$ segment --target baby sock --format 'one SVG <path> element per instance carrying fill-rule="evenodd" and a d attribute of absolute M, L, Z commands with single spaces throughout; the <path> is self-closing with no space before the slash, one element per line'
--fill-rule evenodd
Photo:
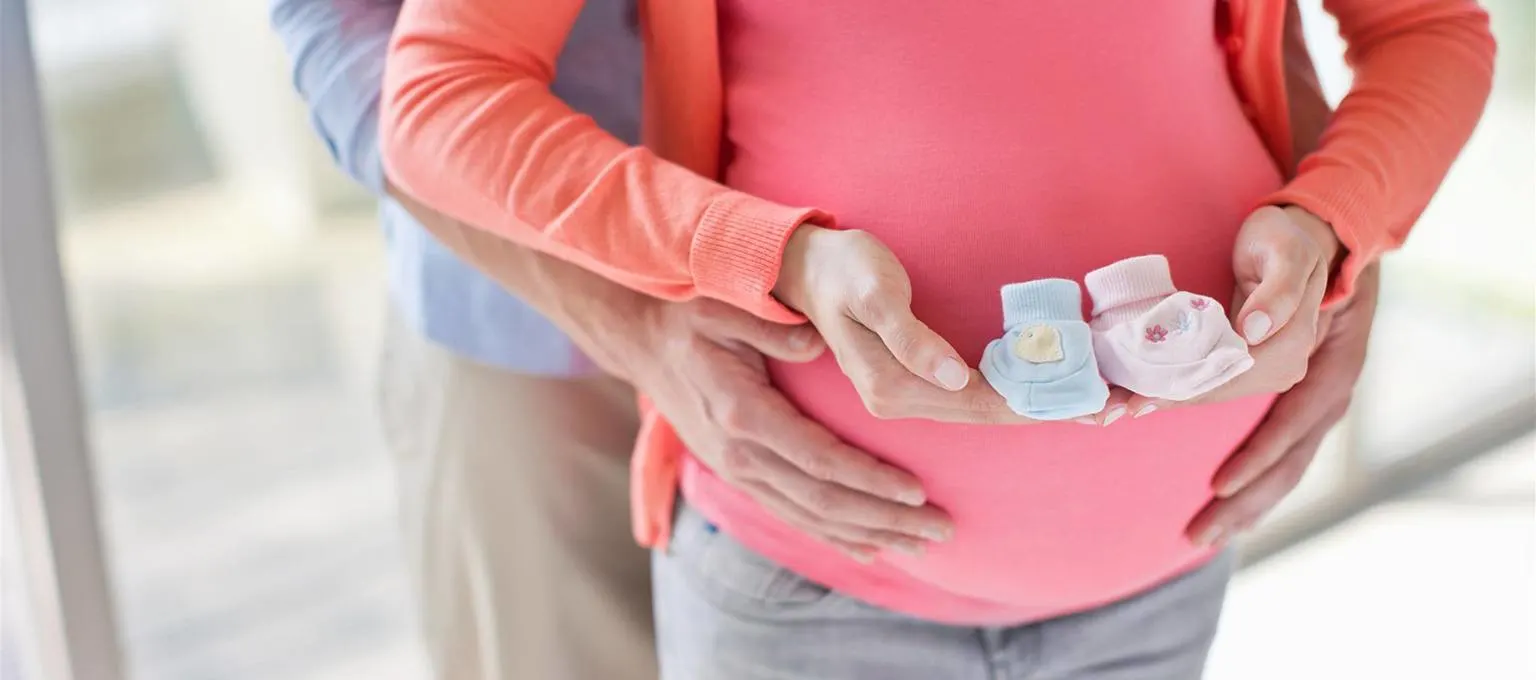
<path fill-rule="evenodd" d="M 986 346 L 980 369 L 992 387 L 1004 397 L 1012 410 L 1021 415 L 1040 420 L 1064 420 L 1096 413 L 1103 409 L 1108 397 L 1108 388 L 1100 374 L 1095 360 L 1090 329 L 1083 319 L 1081 290 L 1076 282 L 1063 279 L 1045 279 L 1004 286 L 1001 290 L 1005 335 Z"/>
<path fill-rule="evenodd" d="M 1175 290 L 1167 258 L 1160 255 L 1148 255 L 1124 260 L 1086 274 L 1085 283 L 1093 302 L 1093 344 L 1105 380 L 1145 396 L 1180 401 L 1193 398 L 1223 384 L 1250 368 L 1253 362 L 1243 339 L 1234 331 L 1221 304 L 1208 297 Z"/>

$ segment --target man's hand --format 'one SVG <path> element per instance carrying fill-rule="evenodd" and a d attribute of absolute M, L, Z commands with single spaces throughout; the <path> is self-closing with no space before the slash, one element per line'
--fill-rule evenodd
<path fill-rule="evenodd" d="M 1299 482 L 1317 452 L 1323 438 L 1347 411 L 1355 384 L 1362 371 L 1379 292 L 1379 265 L 1373 265 L 1359 276 L 1356 295 L 1341 306 L 1324 314 L 1327 328 L 1310 363 L 1306 376 L 1292 389 L 1278 398 L 1265 420 L 1238 451 L 1227 460 L 1214 477 L 1213 488 L 1217 497 L 1188 525 L 1187 534 L 1193 542 L 1213 546 L 1250 527 L 1275 507 Z"/>
<path fill-rule="evenodd" d="M 1237 283 L 1233 305 L 1234 325 L 1249 343 L 1254 366 L 1228 383 L 1186 402 L 1171 402 L 1114 390 L 1104 413 L 1113 413 L 1117 404 L 1125 404 L 1125 411 L 1140 417 L 1155 411 L 1187 404 L 1222 402 L 1253 395 L 1283 393 L 1299 384 L 1309 372 L 1311 356 L 1322 336 L 1320 309 L 1332 268 L 1341 248 L 1329 225 L 1299 207 L 1263 207 L 1251 214 L 1240 231 L 1234 248 L 1233 265 Z"/>
<path fill-rule="evenodd" d="M 519 246 L 449 218 L 392 188 L 390 193 L 442 243 L 553 321 L 601 368 L 634 384 L 669 421 L 692 453 L 724 479 L 797 528 L 833 544 L 856 559 L 867 560 L 879 549 L 919 552 L 928 541 L 946 539 L 954 529 L 946 515 L 925 503 L 922 489 L 913 477 L 839 441 L 835 436 L 797 411 L 768 381 L 761 352 L 788 361 L 809 361 L 825 349 L 813 328 L 776 325 L 714 301 L 667 302 L 632 291 L 573 264 Z"/>
<path fill-rule="evenodd" d="M 891 251 L 866 231 L 832 230 L 806 224 L 795 231 L 787 245 L 775 295 L 786 304 L 806 315 L 825 339 L 844 374 L 848 376 L 871 414 L 883 418 L 919 418 L 958 423 L 1028 423 L 1033 421 L 1013 413 L 976 370 L 968 368 L 951 345 L 913 315 L 911 284 L 904 268 Z"/>
<path fill-rule="evenodd" d="M 614 330 L 614 335 L 631 335 L 635 341 L 621 370 L 667 418 L 692 453 L 719 476 L 792 525 L 839 548 L 853 558 L 866 562 L 881 548 L 919 555 L 929 541 L 946 540 L 954 529 L 945 515 L 927 504 L 916 478 L 849 446 L 796 410 L 768 380 L 762 354 L 786 361 L 810 361 L 825 349 L 810 326 L 790 327 L 767 322 L 719 302 L 702 300 L 683 303 L 653 302 L 639 316 L 630 316 L 632 328 Z"/>

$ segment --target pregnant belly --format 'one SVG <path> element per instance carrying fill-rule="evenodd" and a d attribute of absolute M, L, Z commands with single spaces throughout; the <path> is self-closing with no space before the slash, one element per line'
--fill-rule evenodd
<path fill-rule="evenodd" d="M 822 207 L 837 215 L 841 226 L 869 231 L 892 249 L 911 277 L 914 312 L 976 366 L 987 343 L 1002 334 L 1001 285 L 1054 276 L 1081 282 L 1085 273 L 1124 258 L 1152 253 L 1166 254 L 1178 287 L 1226 302 L 1233 296 L 1232 253 L 1242 219 L 1281 182 L 1278 172 L 1232 96 L 1219 49 L 1193 41 L 1172 41 L 1185 63 L 1161 71 L 1176 75 L 1184 94 L 1168 97 L 1164 78 L 1149 78 L 1124 63 L 1083 64 L 1083 76 L 1061 80 L 1054 63 L 1025 85 L 972 83 L 916 96 L 897 79 L 861 78 L 830 62 L 807 65 L 791 92 L 816 93 L 817 117 L 788 108 L 796 98 L 760 96 L 779 69 L 754 70 L 754 53 L 735 52 L 728 82 L 728 185 L 781 203 Z M 1182 530 L 1209 498 L 1211 475 L 1264 415 L 1269 399 L 1175 409 L 1101 428 L 1070 423 L 990 427 L 873 419 L 831 357 L 805 365 L 771 365 L 773 380 L 804 412 L 853 444 L 916 474 L 933 501 L 955 517 L 958 534 L 921 558 L 889 558 L 913 577 L 960 595 L 1000 602 L 1065 609 L 1125 594 L 1170 575 L 1197 557 Z M 1130 37 L 1156 38 L 1145 26 L 1126 24 Z M 1062 11 L 1074 15 L 1088 5 L 1062 2 Z M 1210 30 L 1182 14 L 1180 26 Z"/>
<path fill-rule="evenodd" d="M 1065 609 L 1136 591 L 1178 571 L 1200 555 L 1184 536 L 1184 527 L 1211 498 L 1211 476 L 1265 415 L 1270 398 L 1160 411 L 1139 419 L 1125 418 L 1106 428 L 1067 422 L 1024 426 L 966 426 L 917 420 L 883 421 L 869 415 L 848 379 L 830 356 L 809 364 L 772 364 L 769 370 L 778 387 L 809 416 L 849 442 L 918 476 L 933 503 L 949 512 L 957 523 L 957 536 L 920 558 L 890 557 L 897 566 L 915 578 L 956 594 L 997 602 Z M 1232 299 L 1231 252 L 1246 210 L 1277 182 L 1272 169 L 1254 163 L 1216 182 L 1190 176 L 1116 183 L 1077 196 L 1061 191 L 1019 189 L 1002 199 L 995 195 L 963 201 L 899 195 L 880 201 L 846 199 L 879 191 L 855 177 L 845 180 L 824 205 L 833 206 L 846 226 L 871 231 L 892 249 L 912 277 L 913 311 L 975 366 L 986 344 L 1001 334 L 1000 285 L 1052 276 L 1080 281 L 1087 272 L 1126 257 L 1151 253 L 1167 254 L 1179 287 L 1224 301 Z"/>
<path fill-rule="evenodd" d="M 956 425 L 914 420 L 884 421 L 870 417 L 833 360 L 826 358 L 805 365 L 775 364 L 770 369 L 779 386 L 807 414 L 849 442 L 918 476 L 933 503 L 951 514 L 958 530 L 951 541 L 933 545 L 924 557 L 889 556 L 887 561 L 916 579 L 955 594 L 999 603 L 1070 610 L 1134 592 L 1172 575 L 1198 557 L 1201 552 L 1183 537 L 1184 526 L 1211 497 L 1210 481 L 1215 470 L 1262 418 L 1271 400 L 1265 397 L 1160 412 L 1105 428 L 1069 423 L 1003 427 Z"/>

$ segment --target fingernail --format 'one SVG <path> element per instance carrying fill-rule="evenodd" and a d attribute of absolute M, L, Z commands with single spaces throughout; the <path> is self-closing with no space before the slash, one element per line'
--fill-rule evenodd
<path fill-rule="evenodd" d="M 863 552 L 849 550 L 847 553 L 852 559 L 862 564 L 871 564 L 873 561 L 873 556 Z"/>
<path fill-rule="evenodd" d="M 1081 417 L 1073 420 L 1073 422 L 1081 424 L 1090 425 L 1097 425 L 1096 421 L 1089 417 Z"/>
<path fill-rule="evenodd" d="M 1260 311 L 1249 314 L 1244 322 L 1243 332 L 1245 337 L 1250 344 L 1258 344 L 1265 337 L 1272 327 L 1272 321 L 1267 313 Z"/>
<path fill-rule="evenodd" d="M 792 334 L 789 339 L 790 348 L 796 351 L 803 351 L 809 348 L 812 342 L 812 332 L 808 331 L 800 331 Z"/>
<path fill-rule="evenodd" d="M 1212 525 L 1203 530 L 1196 539 L 1197 545 L 1204 547 L 1210 547 L 1214 546 L 1222 539 L 1224 532 L 1222 528 L 1216 525 Z"/>
<path fill-rule="evenodd" d="M 1216 495 L 1221 498 L 1228 498 L 1236 494 L 1242 487 L 1235 478 L 1230 478 L 1218 484 L 1215 490 Z"/>
<path fill-rule="evenodd" d="M 949 540 L 951 536 L 951 532 L 948 528 L 931 526 L 923 528 L 921 532 L 923 536 L 929 540 L 941 542 Z"/>
<path fill-rule="evenodd" d="M 1109 411 L 1104 418 L 1102 425 L 1108 427 L 1125 414 L 1127 410 L 1125 406 L 1119 405 Z"/>
<path fill-rule="evenodd" d="M 905 555 L 916 557 L 921 557 L 924 553 L 923 545 L 915 543 L 898 542 L 889 546 L 894 550 Z"/>
<path fill-rule="evenodd" d="M 897 501 L 906 505 L 916 507 L 920 507 L 926 503 L 926 498 L 924 493 L 920 490 L 909 490 L 902 491 L 898 494 Z"/>
<path fill-rule="evenodd" d="M 1146 404 L 1133 415 L 1134 418 L 1140 418 L 1157 410 L 1157 406 L 1154 404 Z"/>
<path fill-rule="evenodd" d="M 935 378 L 939 384 L 949 390 L 956 391 L 963 389 L 968 382 L 969 373 L 964 364 L 953 358 L 946 358 L 941 364 L 934 374 Z"/>

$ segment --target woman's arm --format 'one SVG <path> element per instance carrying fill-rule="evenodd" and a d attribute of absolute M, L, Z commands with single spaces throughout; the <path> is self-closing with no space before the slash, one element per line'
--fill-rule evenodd
<path fill-rule="evenodd" d="M 1351 295 L 1360 272 L 1384 252 L 1399 246 L 1437 188 L 1478 121 L 1491 88 L 1495 48 L 1486 13 L 1472 0 L 1325 0 L 1325 7 L 1335 16 L 1348 45 L 1347 58 L 1355 72 L 1354 83 L 1325 130 L 1318 149 L 1300 161 L 1297 177 L 1266 203 L 1299 206 L 1331 224 L 1346 252 L 1328 299 L 1331 303 Z"/>
<path fill-rule="evenodd" d="M 718 299 L 768 319 L 789 322 L 803 320 L 771 298 L 785 243 L 793 229 L 811 218 L 824 225 L 830 217 L 809 209 L 783 206 L 734 191 L 605 133 L 589 118 L 573 111 L 549 91 L 555 62 L 582 4 L 581 0 L 405 0 L 393 40 L 385 80 L 381 145 L 389 177 L 405 192 L 457 218 L 515 242 L 552 254 L 638 291 L 673 300 L 702 296 Z"/>
<path fill-rule="evenodd" d="M 784 361 L 811 361 L 824 350 L 813 329 L 767 322 L 713 301 L 666 302 L 627 289 L 568 262 L 517 245 L 449 218 L 392 189 L 402 206 L 461 259 L 482 270 L 561 328 L 584 352 L 606 370 L 630 382 L 652 403 L 690 452 L 723 479 L 794 526 L 865 559 L 879 550 L 920 545 L 931 535 L 953 531 L 944 513 L 922 503 L 923 491 L 915 478 L 846 444 L 800 412 L 770 383 L 759 351 Z M 643 447 L 636 451 L 638 471 L 657 469 L 646 463 L 677 452 Z M 671 499 L 676 480 L 665 476 L 641 487 L 664 487 L 664 498 Z M 650 517 L 650 507 L 637 508 L 637 520 Z M 642 523 L 641 541 L 656 541 Z M 854 537 L 850 528 L 865 532 Z"/>

